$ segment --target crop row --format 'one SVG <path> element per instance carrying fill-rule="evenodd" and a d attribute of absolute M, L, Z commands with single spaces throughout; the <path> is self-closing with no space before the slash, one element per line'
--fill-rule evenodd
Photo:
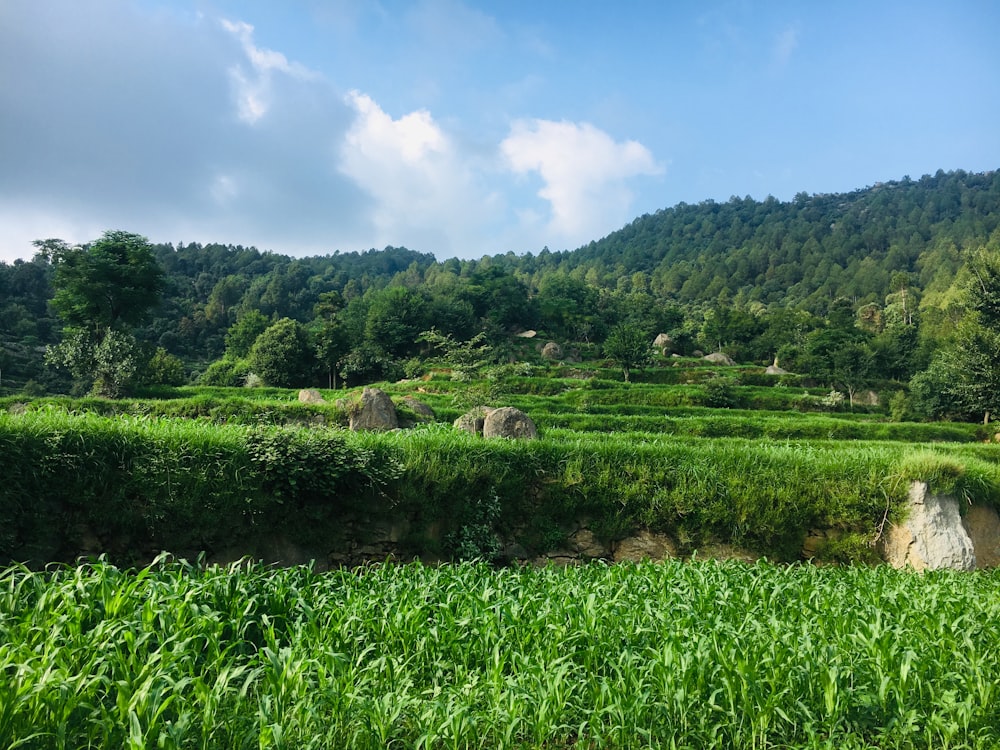
<path fill-rule="evenodd" d="M 35 573 L 14 567 L 0 573 L 0 746 L 24 748 L 124 747 L 131 748 L 705 748 L 994 748 L 1000 741 L 1000 580 L 996 573 L 915 575 L 883 568 L 825 568 L 717 563 L 493 569 L 481 565 L 374 567 L 318 575 L 307 568 L 274 570 L 258 566 L 198 567 L 162 562 L 135 573 L 100 564 Z"/>

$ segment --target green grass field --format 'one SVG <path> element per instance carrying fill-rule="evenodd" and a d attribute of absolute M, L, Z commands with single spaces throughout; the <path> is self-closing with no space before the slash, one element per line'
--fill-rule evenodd
<path fill-rule="evenodd" d="M 1000 748 L 1000 573 L 914 573 L 878 567 L 698 561 L 697 549 L 713 542 L 733 543 L 773 560 L 796 561 L 807 530 L 826 527 L 847 534 L 828 559 L 855 563 L 874 559 L 870 542 L 883 519 L 897 519 L 911 479 L 968 500 L 1000 507 L 1000 448 L 984 425 L 893 423 L 884 408 L 824 409 L 821 389 L 753 384 L 711 388 L 712 370 L 700 365 L 649 374 L 656 383 L 624 384 L 592 377 L 512 377 L 501 386 L 436 379 L 383 385 L 397 400 L 412 394 L 435 408 L 438 422 L 390 433 L 351 433 L 334 399 L 359 393 L 323 391 L 330 404 L 299 404 L 296 390 L 175 388 L 129 400 L 51 398 L 0 400 L 0 552 L 6 560 L 32 559 L 33 570 L 12 563 L 0 570 L 0 748 L 258 748 L 589 748 Z M 513 534 L 537 552 L 564 544 L 567 525 L 584 516 L 607 539 L 644 527 L 669 533 L 695 562 L 536 568 L 461 562 L 439 566 L 380 564 L 321 573 L 308 566 L 277 569 L 250 563 L 226 567 L 148 560 L 160 549 L 204 549 L 275 534 L 329 544 L 357 514 L 413 519 L 407 550 L 458 560 Z M 537 441 L 487 441 L 449 427 L 478 389 L 498 402 L 524 408 L 540 427 Z M 102 561 L 42 569 L 45 559 L 67 559 L 75 528 L 105 530 L 119 568 Z"/>
<path fill-rule="evenodd" d="M 15 567 L 0 573 L 0 747 L 16 748 L 556 748 L 996 748 L 1000 742 L 1000 578 L 994 573 L 916 575 L 884 568 L 827 568 L 708 562 L 502 570 L 474 564 L 437 567 L 385 565 L 318 575 L 307 568 L 272 569 L 257 565 L 220 568 L 161 562 L 137 572 L 97 564 L 35 572 Z"/>

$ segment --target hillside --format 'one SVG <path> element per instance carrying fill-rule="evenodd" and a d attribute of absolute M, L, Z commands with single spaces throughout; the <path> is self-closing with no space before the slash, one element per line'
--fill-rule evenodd
<path fill-rule="evenodd" d="M 617 284 L 617 278 L 637 273 L 646 274 L 655 293 L 686 303 L 711 301 L 721 293 L 767 304 L 800 305 L 822 314 L 832 298 L 845 297 L 862 302 L 878 301 L 888 294 L 893 273 L 907 273 L 918 288 L 947 284 L 956 269 L 957 249 L 981 246 L 1000 224 L 1000 171 L 977 174 L 939 171 L 933 176 L 884 183 L 845 194 L 797 195 L 792 202 L 733 197 L 725 204 L 707 200 L 696 205 L 683 204 L 638 218 L 624 228 L 573 252 L 557 255 L 556 268 L 580 273 L 602 285 Z M 518 266 L 532 267 L 529 259 Z"/>
<path fill-rule="evenodd" d="M 432 352 L 416 337 L 431 328 L 462 341 L 482 332 L 502 355 L 513 333 L 531 328 L 573 349 L 599 347 L 616 326 L 633 326 L 647 335 L 669 333 L 679 354 L 722 349 L 741 360 L 767 363 L 777 355 L 794 364 L 818 332 L 841 324 L 864 332 L 878 378 L 904 381 L 925 367 L 964 314 L 962 269 L 972 250 L 1000 244 L 1000 173 L 939 172 L 933 176 L 890 182 L 844 194 L 796 196 L 793 201 L 740 199 L 677 206 L 640 217 L 613 234 L 572 251 L 437 261 L 430 254 L 399 248 L 301 258 L 223 244 L 154 245 L 152 250 L 165 273 L 166 288 L 160 303 L 134 335 L 150 354 L 157 348 L 182 360 L 186 379 L 193 380 L 213 366 L 212 384 L 238 384 L 251 371 L 245 361 L 255 337 L 271 323 L 286 317 L 300 324 L 313 349 L 295 372 L 296 385 L 329 384 L 342 377 L 354 383 L 401 377 Z M 74 384 L 43 364 L 44 347 L 59 341 L 61 324 L 51 309 L 53 266 L 41 255 L 31 261 L 0 265 L 0 386 L 66 391 Z M 854 322 L 844 318 L 846 304 Z"/>

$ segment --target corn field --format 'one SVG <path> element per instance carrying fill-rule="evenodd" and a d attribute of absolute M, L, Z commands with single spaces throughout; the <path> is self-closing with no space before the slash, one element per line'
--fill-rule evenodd
<path fill-rule="evenodd" d="M 920 575 L 888 569 L 704 562 L 558 568 L 493 568 L 473 563 L 450 566 L 382 565 L 319 574 L 308 567 L 275 569 L 253 564 L 208 567 L 163 559 L 142 570 L 122 570 L 102 562 L 37 572 L 14 566 L 0 572 L 0 747 L 9 748 L 697 748 L 994 748 L 1000 746 L 1000 574 L 935 572 Z"/>

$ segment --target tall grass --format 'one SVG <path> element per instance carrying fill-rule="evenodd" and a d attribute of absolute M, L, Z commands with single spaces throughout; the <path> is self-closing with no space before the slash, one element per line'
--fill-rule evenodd
<path fill-rule="evenodd" d="M 475 527 L 485 540 L 515 540 L 538 553 L 561 545 L 566 529 L 583 519 L 607 542 L 643 527 L 671 533 L 686 552 L 716 541 L 738 544 L 774 559 L 797 560 L 804 536 L 815 527 L 872 535 L 887 513 L 897 513 L 911 479 L 926 479 L 946 490 L 955 487 L 970 500 L 1000 505 L 1000 450 L 991 445 L 936 445 L 857 441 L 777 441 L 687 438 L 657 434 L 584 433 L 550 429 L 537 441 L 486 440 L 440 425 L 386 434 L 351 433 L 343 430 L 215 425 L 185 420 L 77 415 L 53 410 L 0 416 L 0 555 L 9 560 L 72 560 L 79 552 L 80 525 L 102 536 L 90 550 L 109 552 L 117 562 L 140 563 L 162 549 L 192 552 L 244 545 L 252 553 L 257 538 L 279 536 L 331 551 L 343 535 L 345 518 L 402 521 L 410 525 L 400 553 L 452 556 L 464 545 L 447 543 Z M 921 477 L 924 454 L 934 456 L 940 470 Z"/>
<path fill-rule="evenodd" d="M 997 574 L 910 574 L 891 570 L 709 563 L 496 570 L 474 564 L 439 568 L 382 566 L 320 575 L 303 568 L 272 570 L 258 566 L 202 567 L 162 563 L 131 573 L 101 564 L 33 573 L 17 567 L 0 572 L 0 746 L 24 748 L 124 747 L 129 748 L 705 748 L 994 748 L 1000 741 L 1000 603 Z"/>

